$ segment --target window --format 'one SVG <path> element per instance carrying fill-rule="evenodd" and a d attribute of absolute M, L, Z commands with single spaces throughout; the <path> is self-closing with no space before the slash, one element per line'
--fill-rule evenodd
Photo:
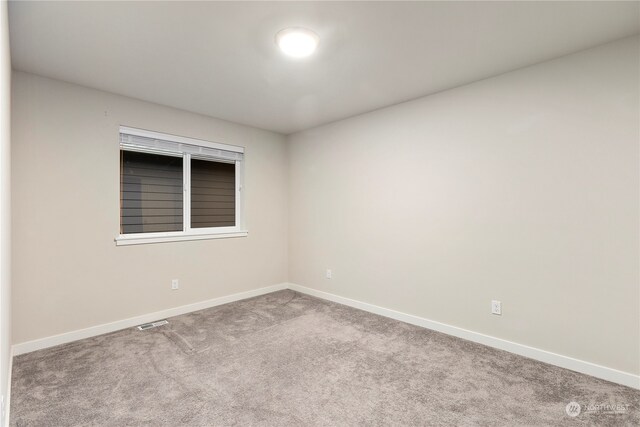
<path fill-rule="evenodd" d="M 241 179 L 242 175 L 243 147 L 208 142 L 130 128 L 120 127 L 120 233 L 116 240 L 117 245 L 246 236 L 247 232 L 242 229 Z"/>
<path fill-rule="evenodd" d="M 121 234 L 180 231 L 184 231 L 183 216 L 183 158 L 171 156 L 121 150 Z"/>

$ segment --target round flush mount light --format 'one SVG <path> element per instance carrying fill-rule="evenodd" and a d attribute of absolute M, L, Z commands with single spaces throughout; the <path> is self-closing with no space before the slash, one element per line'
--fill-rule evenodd
<path fill-rule="evenodd" d="M 281 30 L 276 35 L 276 42 L 282 51 L 282 52 L 291 57 L 300 58 L 306 57 L 312 54 L 315 50 L 319 42 L 319 38 L 317 34 L 310 30 L 298 27 L 293 27 Z"/>

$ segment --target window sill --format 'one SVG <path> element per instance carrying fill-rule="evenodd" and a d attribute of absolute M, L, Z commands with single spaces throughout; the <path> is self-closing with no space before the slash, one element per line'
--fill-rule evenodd
<path fill-rule="evenodd" d="M 175 242 L 201 240 L 218 239 L 244 237 L 248 236 L 248 231 L 234 231 L 234 232 L 199 234 L 184 234 L 168 236 L 151 236 L 147 237 L 139 236 L 127 236 L 121 235 L 115 238 L 116 246 L 162 243 L 167 242 Z"/>

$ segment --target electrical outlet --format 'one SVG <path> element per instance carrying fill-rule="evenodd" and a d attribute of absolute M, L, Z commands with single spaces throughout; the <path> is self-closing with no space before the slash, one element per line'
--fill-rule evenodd
<path fill-rule="evenodd" d="M 491 313 L 496 315 L 500 315 L 502 314 L 501 305 L 501 301 L 493 300 L 491 302 Z"/>
<path fill-rule="evenodd" d="M 332 279 L 332 271 L 331 269 L 327 269 L 326 272 L 326 278 L 328 279 Z"/>
<path fill-rule="evenodd" d="M 171 283 L 171 289 L 174 290 L 178 290 L 179 288 L 179 280 L 177 279 L 173 279 Z"/>

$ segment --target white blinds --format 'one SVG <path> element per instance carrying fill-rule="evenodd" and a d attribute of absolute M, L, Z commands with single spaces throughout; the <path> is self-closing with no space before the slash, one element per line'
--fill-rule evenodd
<path fill-rule="evenodd" d="M 120 147 L 126 149 L 183 154 L 188 153 L 199 157 L 217 159 L 229 161 L 241 161 L 243 157 L 242 147 L 229 146 L 220 144 L 202 142 L 202 145 L 194 140 L 185 138 L 159 134 L 158 137 L 143 136 L 134 134 L 135 130 L 120 129 Z M 183 142 L 187 139 L 189 142 Z M 193 141 L 196 143 L 188 143 Z"/>

